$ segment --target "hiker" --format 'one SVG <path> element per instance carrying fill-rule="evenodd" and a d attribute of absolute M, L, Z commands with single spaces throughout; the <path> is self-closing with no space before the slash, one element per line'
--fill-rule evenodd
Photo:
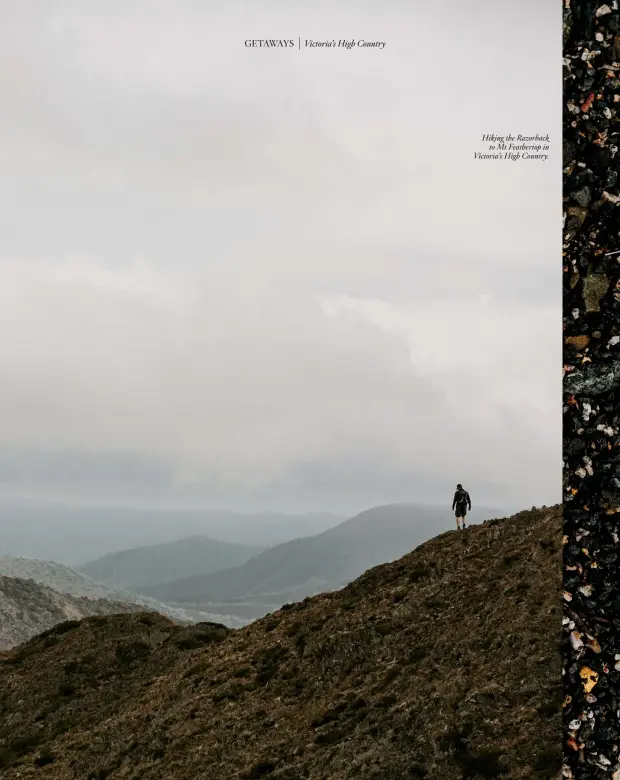
<path fill-rule="evenodd" d="M 459 482 L 455 493 L 452 506 L 452 508 L 455 512 L 456 518 L 457 530 L 461 530 L 461 520 L 463 529 L 467 528 L 466 527 L 465 519 L 468 509 L 471 510 L 471 500 L 469 495 Z"/>

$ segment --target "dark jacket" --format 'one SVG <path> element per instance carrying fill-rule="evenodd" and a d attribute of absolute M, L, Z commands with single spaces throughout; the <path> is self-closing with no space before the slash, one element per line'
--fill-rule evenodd
<path fill-rule="evenodd" d="M 457 505 L 463 507 L 467 505 L 469 510 L 471 510 L 471 500 L 467 490 L 461 489 L 455 492 L 452 508 L 454 510 Z"/>

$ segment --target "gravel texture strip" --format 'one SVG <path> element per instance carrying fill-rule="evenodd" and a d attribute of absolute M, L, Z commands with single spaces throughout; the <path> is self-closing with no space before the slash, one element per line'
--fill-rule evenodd
<path fill-rule="evenodd" d="M 620 526 L 620 197 L 619 179 L 620 157 L 620 19 L 617 0 L 604 4 L 582 0 L 564 0 L 564 97 L 563 101 L 564 237 L 563 255 L 564 285 L 564 453 L 563 476 L 564 498 L 564 777 L 579 780 L 610 778 L 620 780 L 620 571 L 618 566 Z"/>

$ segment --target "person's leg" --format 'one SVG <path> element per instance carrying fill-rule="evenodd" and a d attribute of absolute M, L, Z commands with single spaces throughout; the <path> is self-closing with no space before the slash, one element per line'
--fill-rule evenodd
<path fill-rule="evenodd" d="M 457 530 L 460 530 L 461 517 L 458 514 L 456 517 Z"/>

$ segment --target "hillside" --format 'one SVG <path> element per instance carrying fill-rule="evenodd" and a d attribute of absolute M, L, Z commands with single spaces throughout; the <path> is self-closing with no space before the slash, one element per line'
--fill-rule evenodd
<path fill-rule="evenodd" d="M 143 593 L 163 601 L 184 604 L 210 604 L 214 610 L 222 609 L 256 617 L 261 616 L 287 602 L 343 586 L 371 567 L 400 557 L 422 542 L 436 535 L 438 529 L 449 527 L 454 522 L 450 511 L 443 508 L 396 504 L 370 509 L 316 536 L 294 540 L 268 549 L 241 566 L 206 576 L 191 577 L 159 586 L 140 589 Z M 475 522 L 492 516 L 492 510 L 474 509 L 471 519 Z"/>
<path fill-rule="evenodd" d="M 87 616 L 144 611 L 142 606 L 100 599 L 81 598 L 59 593 L 34 581 L 8 577 L 0 575 L 0 650 L 5 650 L 25 642 L 32 637 L 68 620 L 79 620 Z"/>
<path fill-rule="evenodd" d="M 318 596 L 287 607 L 238 631 L 210 624 L 181 628 L 155 614 L 89 618 L 32 640 L 0 660 L 0 755 L 2 780 L 46 779 L 215 780 L 323 780 L 408 780 L 477 780 L 505 778 L 559 778 L 561 751 L 561 507 L 526 512 L 434 538 L 398 561 L 372 569 L 339 592 Z"/>
<path fill-rule="evenodd" d="M 145 586 L 167 583 L 189 576 L 209 574 L 246 563 L 249 559 L 263 551 L 263 547 L 223 542 L 203 536 L 194 536 L 163 544 L 144 546 L 106 555 L 80 566 L 78 570 L 93 579 L 118 588 L 138 589 Z"/>
<path fill-rule="evenodd" d="M 51 588 L 60 593 L 81 598 L 98 599 L 129 604 L 134 604 L 167 616 L 176 621 L 187 622 L 196 622 L 208 620 L 217 620 L 231 627 L 239 627 L 247 622 L 235 615 L 215 614 L 203 610 L 186 608 L 169 605 L 152 598 L 120 589 L 115 589 L 93 580 L 69 567 L 54 562 L 6 556 L 0 556 L 0 575 L 24 579 L 30 579 L 37 583 Z"/>

